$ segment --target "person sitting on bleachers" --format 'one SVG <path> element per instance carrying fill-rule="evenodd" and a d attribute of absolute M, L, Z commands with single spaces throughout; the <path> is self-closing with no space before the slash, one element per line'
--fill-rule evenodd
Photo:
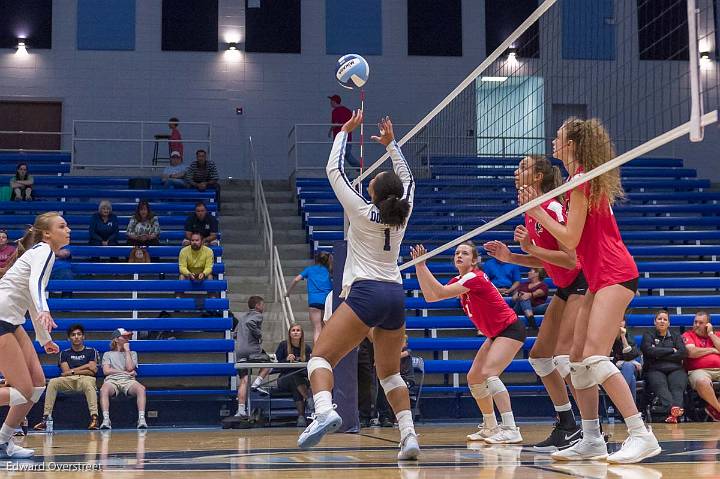
<path fill-rule="evenodd" d="M 112 213 L 112 203 L 108 200 L 102 200 L 99 204 L 97 213 L 94 213 L 90 221 L 89 230 L 90 237 L 89 244 L 92 245 L 113 246 L 118 245 L 118 240 L 119 228 L 118 219 L 116 215 Z"/>
<path fill-rule="evenodd" d="M 309 391 L 310 385 L 305 366 L 297 369 L 280 369 L 277 384 L 277 388 L 282 391 L 290 392 L 293 396 L 298 414 L 297 423 L 297 427 L 306 427 L 307 423 L 305 415 L 305 401 L 312 396 Z M 278 362 L 306 362 L 310 359 L 311 353 L 311 347 L 305 343 L 304 332 L 302 328 L 299 324 L 293 324 L 289 327 L 287 340 L 280 342 L 276 350 L 276 357 Z"/>
<path fill-rule="evenodd" d="M 204 191 L 207 189 L 219 189 L 219 177 L 216 164 L 212 161 L 207 159 L 207 152 L 202 149 L 196 150 L 196 160 L 191 163 L 186 172 L 185 180 L 190 187 L 195 188 L 200 191 Z"/>
<path fill-rule="evenodd" d="M 634 401 L 636 402 L 637 379 L 639 378 L 641 370 L 641 364 L 637 359 L 641 354 L 632 336 L 628 334 L 625 319 L 620 324 L 619 330 L 612 347 L 610 354 L 613 363 L 617 366 L 628 385 Z"/>
<path fill-rule="evenodd" d="M 12 191 L 11 196 L 11 200 L 20 201 L 30 201 L 34 198 L 32 197 L 34 180 L 32 176 L 28 172 L 28 165 L 25 163 L 19 163 L 17 166 L 15 175 L 10 179 L 10 186 Z"/>
<path fill-rule="evenodd" d="M 188 279 L 194 281 L 202 281 L 206 279 L 212 279 L 212 270 L 214 259 L 214 255 L 212 250 L 203 244 L 201 233 L 192 233 L 191 237 L 190 244 L 181 249 L 178 261 L 179 265 L 180 279 L 183 280 Z"/>
<path fill-rule="evenodd" d="M 643 364 L 643 372 L 646 383 L 646 391 L 653 395 L 654 399 L 651 405 L 651 412 L 666 415 L 665 423 L 677 423 L 679 418 L 684 414 L 684 394 L 687 387 L 688 377 L 683 365 L 683 361 L 687 356 L 687 350 L 679 333 L 669 331 L 670 321 L 668 311 L 663 309 L 655 313 L 655 329 L 644 332 L 641 347 L 644 359 Z"/>
<path fill-rule="evenodd" d="M 521 276 L 519 267 L 517 265 L 503 262 L 492 257 L 483 263 L 483 270 L 490 280 L 496 287 L 503 296 L 512 295 L 520 285 Z"/>
<path fill-rule="evenodd" d="M 238 318 L 238 322 L 233 332 L 233 337 L 235 341 L 235 353 L 236 361 L 251 361 L 253 357 L 257 357 L 266 354 L 262 347 L 262 329 L 264 306 L 264 299 L 259 296 L 251 296 L 248 300 L 249 311 Z M 247 417 L 248 413 L 246 407 L 250 369 L 236 369 L 239 381 L 237 390 L 238 408 L 235 417 Z M 269 373 L 269 369 L 263 368 L 251 386 L 253 390 L 258 390 L 264 379 Z"/>
<path fill-rule="evenodd" d="M 58 392 L 69 393 L 83 393 L 87 400 L 90 418 L 89 430 L 95 430 L 99 428 L 96 376 L 100 356 L 97 350 L 85 346 L 85 332 L 83 326 L 79 324 L 74 324 L 67 329 L 67 336 L 71 343 L 71 347 L 62 351 L 58 363 L 61 370 L 60 377 L 52 378 L 47 385 L 44 407 L 43 418 L 33 429 L 37 431 L 46 431 L 47 422 L 52 416 L 56 398 Z"/>
<path fill-rule="evenodd" d="M 16 246 L 8 241 L 7 230 L 0 230 L 0 278 L 4 275 L 7 270 L 11 267 L 17 257 L 17 250 Z"/>
<path fill-rule="evenodd" d="M 528 280 L 521 283 L 512 295 L 513 303 L 513 308 L 519 317 L 524 315 L 527 320 L 527 327 L 531 329 L 538 329 L 535 320 L 535 315 L 543 314 L 547 308 L 548 287 L 544 280 L 545 274 L 543 268 L 531 268 L 528 272 Z"/>
<path fill-rule="evenodd" d="M 692 330 L 684 332 L 682 336 L 689 356 L 684 361 L 685 368 L 688 372 L 688 380 L 690 385 L 707 404 L 705 411 L 713 421 L 720 421 L 720 403 L 714 392 L 713 381 L 720 381 L 720 340 L 715 333 L 708 313 L 704 311 L 698 311 L 695 316 Z"/>
<path fill-rule="evenodd" d="M 187 188 L 188 186 L 184 179 L 186 174 L 187 167 L 183 162 L 180 152 L 176 151 L 172 151 L 170 154 L 170 165 L 164 168 L 162 175 L 162 183 L 167 188 Z"/>
<path fill-rule="evenodd" d="M 127 237 L 129 245 L 138 246 L 144 246 L 159 245 L 160 226 L 157 216 L 154 215 L 147 200 L 140 200 L 137 205 L 136 210 L 134 214 L 129 221 L 127 228 Z"/>
<path fill-rule="evenodd" d="M 105 379 L 100 391 L 100 400 L 103 417 L 100 429 L 111 429 L 109 402 L 111 396 L 123 394 L 136 397 L 138 412 L 137 429 L 146 429 L 147 425 L 145 417 L 146 393 L 145 387 L 136 380 L 137 375 L 138 361 L 137 353 L 130 350 L 129 340 L 131 333 L 120 327 L 113 332 L 109 351 L 102 356 L 102 365 Z"/>
<path fill-rule="evenodd" d="M 201 201 L 196 204 L 194 213 L 191 213 L 186 220 L 184 227 L 185 235 L 182 245 L 187 246 L 190 242 L 191 234 L 198 232 L 201 236 L 205 245 L 218 245 L 217 241 L 218 223 L 216 218 L 212 215 L 208 213 L 204 202 Z"/>

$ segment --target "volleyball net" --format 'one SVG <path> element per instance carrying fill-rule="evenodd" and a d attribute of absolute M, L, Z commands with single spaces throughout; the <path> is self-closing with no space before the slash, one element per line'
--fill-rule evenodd
<path fill-rule="evenodd" d="M 673 194 L 698 188 L 701 182 L 675 159 L 640 158 L 653 152 L 657 156 L 669 156 L 661 147 L 703 140 L 706 126 L 716 122 L 719 99 L 716 53 L 716 26 L 720 16 L 718 0 L 544 0 L 504 39 L 487 30 L 488 57 L 398 142 L 404 146 L 423 144 L 423 155 L 406 154 L 417 178 L 416 205 L 405 242 L 424 242 L 430 251 L 422 260 L 445 252 L 469 238 L 511 240 L 514 227 L 522 222 L 521 213 L 600 175 L 619 173 L 629 198 L 651 191 L 672 201 Z M 524 205 L 518 205 L 513 171 L 525 155 L 552 156 L 556 131 L 570 118 L 597 119 L 607 132 L 607 145 L 594 145 L 599 149 L 613 146 L 614 159 L 596 168 L 586 170 L 584 175 Z M 490 1 L 486 3 L 486 18 L 505 19 L 504 2 Z M 381 156 L 355 182 L 361 181 L 380 168 L 389 168 L 388 155 Z M 403 263 L 403 270 L 417 261 Z"/>

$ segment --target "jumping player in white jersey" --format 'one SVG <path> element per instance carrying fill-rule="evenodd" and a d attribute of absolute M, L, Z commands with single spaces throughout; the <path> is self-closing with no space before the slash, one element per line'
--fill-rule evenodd
<path fill-rule="evenodd" d="M 420 451 L 413 423 L 407 386 L 400 374 L 400 355 L 405 339 L 405 294 L 397 262 L 408 219 L 411 214 L 415 184 L 411 171 L 395 140 L 391 120 L 386 117 L 379 124 L 379 135 L 371 138 L 385 146 L 391 157 L 394 171 L 378 173 L 368 184 L 369 201 L 353 188 L 345 173 L 343 164 L 348 134 L 362 123 L 363 111 L 357 110 L 335 138 L 327 167 L 327 174 L 331 185 L 349 220 L 347 256 L 344 269 L 341 295 L 345 300 L 332 315 L 318 338 L 307 367 L 314 397 L 316 414 L 313 421 L 300 436 L 298 444 L 302 449 L 316 446 L 325 434 L 337 430 L 343 422 L 332 405 L 333 367 L 365 338 L 372 327 L 375 350 L 375 359 L 378 378 L 398 420 L 401 438 L 398 460 L 412 460 L 417 458 Z"/>
<path fill-rule="evenodd" d="M 37 340 L 48 354 L 57 354 L 60 348 L 53 342 L 49 333 L 56 325 L 50 313 L 45 296 L 45 291 L 55 259 L 55 253 L 69 243 L 71 230 L 59 213 L 49 212 L 37 216 L 31 231 L 33 246 L 21 256 L 0 280 L 0 370 L 10 387 L 0 388 L 0 405 L 9 405 L 10 409 L 4 423 L 0 429 L 0 457 L 15 459 L 29 458 L 35 451 L 15 445 L 12 440 L 12 434 L 45 391 L 45 376 L 32 342 L 22 326 L 25 322 L 26 313 L 30 314 Z"/>

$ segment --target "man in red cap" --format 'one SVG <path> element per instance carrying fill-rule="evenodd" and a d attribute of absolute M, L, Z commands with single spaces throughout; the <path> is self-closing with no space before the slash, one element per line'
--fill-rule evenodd
<path fill-rule="evenodd" d="M 328 97 L 332 108 L 331 121 L 332 125 L 328 133 L 329 137 L 334 140 L 335 136 L 340 132 L 343 124 L 350 120 L 352 113 L 349 109 L 341 105 L 341 97 L 336 94 Z M 349 133 L 346 146 L 345 159 L 352 167 L 360 167 L 360 162 L 354 158 L 351 152 L 352 133 Z"/>

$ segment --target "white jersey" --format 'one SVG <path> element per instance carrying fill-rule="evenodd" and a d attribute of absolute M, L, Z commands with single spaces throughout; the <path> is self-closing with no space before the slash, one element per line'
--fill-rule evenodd
<path fill-rule="evenodd" d="M 326 169 L 330 183 L 349 220 L 349 229 L 347 235 L 347 254 L 344 268 L 341 297 L 346 297 L 352 284 L 358 280 L 371 280 L 402 283 L 402 279 L 397 262 L 406 227 L 390 227 L 381 222 L 378 208 L 353 188 L 344 171 L 344 162 L 347 134 L 341 131 L 335 138 Z M 409 202 L 412 209 L 415 185 L 411 171 L 397 143 L 393 141 L 387 148 L 392 160 L 394 172 L 401 178 L 404 189 L 404 198 Z"/>
<path fill-rule="evenodd" d="M 16 325 L 24 325 L 26 312 L 29 312 L 35 331 L 36 339 L 42 346 L 52 339 L 50 335 L 37 320 L 38 312 L 49 312 L 45 292 L 55 260 L 55 255 L 47 243 L 42 242 L 37 244 L 22 255 L 5 274 L 0 280 L 0 320 Z"/>

